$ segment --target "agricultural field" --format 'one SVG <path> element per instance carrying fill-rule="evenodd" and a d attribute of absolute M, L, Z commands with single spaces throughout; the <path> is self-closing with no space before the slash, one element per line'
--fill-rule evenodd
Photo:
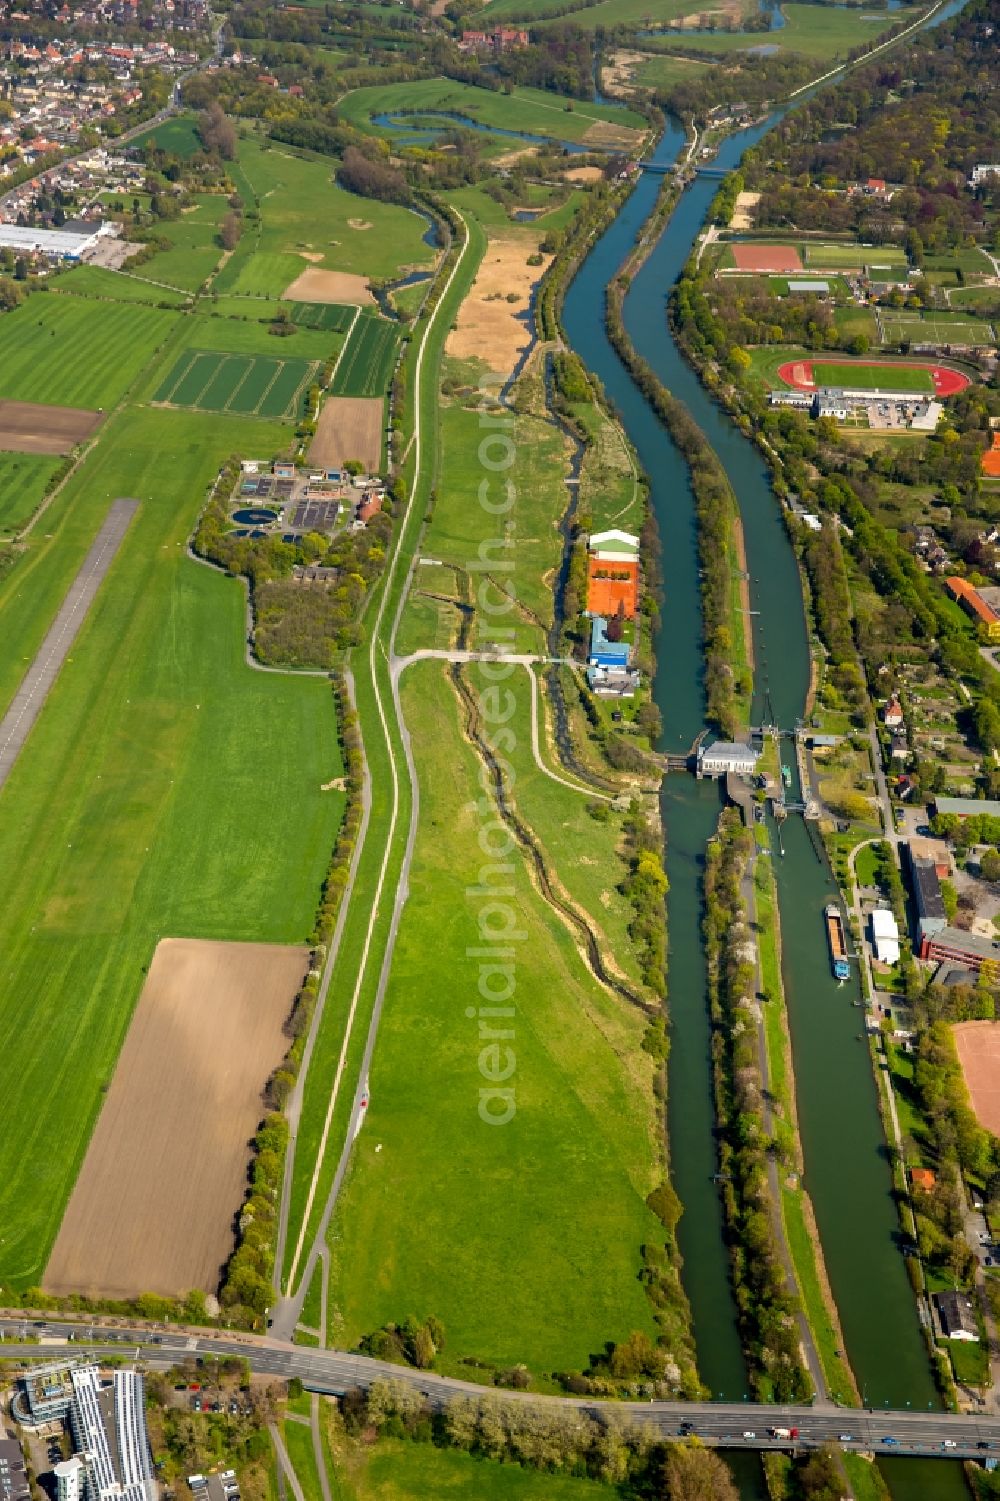
<path fill-rule="evenodd" d="M 260 207 L 261 221 L 259 237 L 249 228 L 212 286 L 220 292 L 279 298 L 308 265 L 375 278 L 392 277 L 405 268 L 429 267 L 435 252 L 423 240 L 427 222 L 418 214 L 399 206 L 356 197 L 334 184 L 330 160 L 300 158 L 279 145 L 267 148 L 253 139 L 240 139 L 239 167 Z"/>
<path fill-rule="evenodd" d="M 332 362 L 344 341 L 337 332 L 296 327 L 293 332 L 278 336 L 270 332 L 270 324 L 256 319 L 238 319 L 219 315 L 214 308 L 200 309 L 184 319 L 171 346 L 171 351 L 197 349 L 235 355 L 258 355 L 284 360 L 291 358 L 308 361 Z"/>
<path fill-rule="evenodd" d="M 0 449 L 33 454 L 62 455 L 71 453 L 75 447 L 92 435 L 101 424 L 102 416 L 97 412 L 81 409 L 15 401 L 0 400 Z"/>
<path fill-rule="evenodd" d="M 368 397 L 382 396 L 388 388 L 396 361 L 400 338 L 398 326 L 377 314 L 363 312 L 357 319 L 339 359 L 330 389 L 333 396 Z"/>
<path fill-rule="evenodd" d="M 151 356 L 175 326 L 176 315 L 168 311 L 132 305 L 118 305 L 68 296 L 33 296 L 14 311 L 0 318 L 0 398 L 87 408 L 110 408 L 119 401 Z"/>
<path fill-rule="evenodd" d="M 384 403 L 382 398 L 356 398 L 331 396 L 323 402 L 316 432 L 308 449 L 308 463 L 323 468 L 342 468 L 351 460 L 359 461 L 367 474 L 378 474 L 382 468 L 382 435 Z"/>
<path fill-rule="evenodd" d="M 142 279 L 145 268 L 140 267 L 135 273 L 119 272 L 92 265 L 77 265 L 61 273 L 51 284 L 50 291 L 54 293 L 68 292 L 76 296 L 131 303 L 146 303 L 152 305 L 168 304 L 175 307 L 184 306 L 188 299 L 185 294 L 173 293 Z"/>
<path fill-rule="evenodd" d="M 992 324 L 984 319 L 969 318 L 959 313 L 940 311 L 914 313 L 891 309 L 880 309 L 878 316 L 885 342 L 933 343 L 942 345 L 991 346 L 995 343 L 995 334 Z"/>
<path fill-rule="evenodd" d="M 355 317 L 355 308 L 349 305 L 330 303 L 296 303 L 290 304 L 289 310 L 293 323 L 299 327 L 347 334 Z"/>
<path fill-rule="evenodd" d="M 245 1191 L 250 1142 L 260 1121 L 262 1089 L 289 1047 L 284 1025 L 308 967 L 310 950 L 304 947 L 162 939 L 158 945 L 45 1274 L 44 1288 L 59 1295 L 79 1291 L 95 1297 L 134 1298 L 147 1291 L 182 1298 L 194 1287 L 213 1293 L 233 1246 L 233 1219 Z"/>
<path fill-rule="evenodd" d="M 910 24 L 922 13 L 920 7 L 904 6 L 892 12 L 866 13 L 827 5 L 784 3 L 782 7 L 786 25 L 778 30 L 767 32 L 724 32 L 708 33 L 685 30 L 671 34 L 685 47 L 718 54 L 737 52 L 797 53 L 821 63 L 832 63 L 863 43 L 871 43 L 891 27 Z M 609 0 L 613 7 L 617 0 Z"/>
<path fill-rule="evenodd" d="M 321 790 L 342 771 L 330 685 L 323 680 L 253 672 L 245 663 L 245 597 L 241 584 L 187 558 L 185 545 L 210 480 L 231 452 L 275 453 L 287 439 L 287 430 L 271 422 L 141 408 L 120 414 L 47 513 L 45 533 L 0 587 L 0 703 L 6 704 L 103 518 L 110 496 L 133 495 L 139 510 L 49 700 L 0 797 L 0 868 L 19 872 L 0 910 L 0 947 L 4 954 L 5 1115 L 20 1126 L 0 1137 L 0 1283 L 23 1287 L 39 1282 L 155 948 L 160 936 L 300 945 L 307 937 L 343 808 L 343 792 Z"/>
<path fill-rule="evenodd" d="M 454 1370 L 465 1355 L 506 1363 L 523 1360 L 535 1371 L 580 1367 L 606 1343 L 636 1329 L 652 1330 L 651 1309 L 638 1278 L 640 1245 L 661 1231 L 644 1201 L 656 1178 L 657 1128 L 651 1064 L 641 1050 L 642 1016 L 605 992 L 585 971 L 574 938 L 535 892 L 520 854 L 512 853 L 509 902 L 517 929 L 526 935 L 517 969 L 513 1050 L 516 1115 L 505 1125 L 488 1126 L 480 1117 L 480 1040 L 467 1009 L 478 997 L 476 961 L 468 955 L 478 936 L 479 908 L 473 896 L 483 859 L 477 836 L 478 762 L 463 737 L 455 693 L 440 663 L 408 668 L 401 689 L 420 774 L 420 829 L 371 1078 L 371 1104 L 331 1229 L 331 1336 L 349 1343 L 405 1310 L 438 1315 L 447 1327 L 447 1363 Z M 528 684 L 521 675 L 506 684 L 524 709 Z M 449 1162 L 449 1192 L 442 1192 L 440 1163 Z M 495 1317 L 501 1289 L 505 1317 Z"/>
<path fill-rule="evenodd" d="M 0 536 L 14 532 L 28 520 L 42 500 L 49 482 L 63 462 L 56 456 L 6 452 L 0 451 Z"/>
<path fill-rule="evenodd" d="M 200 411 L 224 412 L 249 416 L 296 420 L 301 413 L 306 392 L 319 376 L 320 363 L 255 356 L 220 354 L 212 351 L 190 350 L 180 356 L 154 396 L 153 402 Z"/>
<path fill-rule="evenodd" d="M 667 23 L 692 12 L 689 0 L 660 0 L 654 10 L 648 0 L 594 0 L 593 4 L 572 12 L 574 24 L 589 29 L 601 27 L 611 30 L 619 26 L 662 27 L 666 36 L 672 34 L 666 31 Z M 501 24 L 510 16 L 523 16 L 526 10 L 522 0 L 490 0 L 481 13 L 483 24 Z M 537 21 L 533 15 L 532 24 L 558 23 L 562 16 L 562 7 L 551 0 L 537 0 Z"/>
<path fill-rule="evenodd" d="M 517 86 L 509 95 L 442 78 L 367 87 L 347 93 L 338 105 L 341 115 L 359 128 L 390 136 L 396 132 L 372 125 L 373 117 L 382 114 L 460 114 L 483 126 L 505 131 L 582 143 L 633 144 L 647 127 L 643 117 L 624 107 L 562 100 L 547 91 Z"/>

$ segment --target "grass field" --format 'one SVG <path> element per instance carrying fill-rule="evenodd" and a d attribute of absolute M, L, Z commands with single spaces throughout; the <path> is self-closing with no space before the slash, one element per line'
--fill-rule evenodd
<path fill-rule="evenodd" d="M 195 127 L 195 120 L 193 116 L 185 115 L 171 118 L 136 137 L 132 144 L 140 146 L 152 141 L 163 150 L 183 158 L 187 158 L 203 148 Z"/>
<path fill-rule="evenodd" d="M 839 9 L 829 5 L 787 3 L 781 6 L 787 23 L 780 30 L 764 33 L 704 33 L 685 31 L 673 34 L 682 46 L 720 54 L 742 51 L 753 52 L 766 47 L 780 54 L 797 53 L 820 62 L 832 62 L 865 43 L 873 43 L 889 27 L 909 24 L 921 13 L 919 7 L 905 6 L 893 12 L 870 13 L 873 19 L 868 20 L 855 9 Z M 618 0 L 610 0 L 613 8 Z"/>
<path fill-rule="evenodd" d="M 856 1501 L 889 1501 L 889 1491 L 876 1464 L 861 1454 L 843 1452 L 841 1457 Z"/>
<path fill-rule="evenodd" d="M 903 365 L 887 364 L 842 363 L 813 361 L 813 378 L 818 386 L 844 387 L 853 389 L 892 390 L 920 393 L 933 393 L 934 385 L 930 371 Z"/>
<path fill-rule="evenodd" d="M 923 342 L 977 346 L 988 346 L 994 344 L 994 332 L 991 323 L 985 320 L 965 317 L 960 313 L 939 312 L 927 313 L 913 313 L 889 309 L 880 311 L 880 319 L 886 341 L 895 342 L 907 340 L 912 343 Z"/>
<path fill-rule="evenodd" d="M 300 158 L 277 146 L 266 149 L 255 140 L 240 140 L 239 168 L 260 205 L 261 225 L 259 238 L 249 228 L 212 286 L 222 293 L 257 294 L 276 299 L 308 265 L 378 278 L 393 276 L 403 267 L 429 266 L 435 253 L 423 242 L 426 220 L 405 208 L 354 196 L 334 184 L 330 160 Z M 310 262 L 303 253 L 321 258 Z"/>
<path fill-rule="evenodd" d="M 659 0 L 654 9 L 647 0 L 595 0 L 594 4 L 573 12 L 573 24 L 589 29 L 604 27 L 610 31 L 620 25 L 665 26 L 667 22 L 689 13 L 691 8 L 686 0 Z M 509 15 L 523 16 L 526 8 L 523 0 L 493 0 L 482 10 L 483 23 L 494 24 L 501 22 Z M 560 7 L 554 0 L 538 0 L 538 4 L 530 9 L 537 10 L 539 21 L 532 20 L 532 24 L 558 24 Z"/>
<path fill-rule="evenodd" d="M 156 348 L 172 330 L 177 314 L 144 306 L 104 304 L 89 298 L 32 296 L 13 312 L 0 316 L 0 397 L 90 408 L 115 406 Z"/>
<path fill-rule="evenodd" d="M 658 90 L 667 90 L 678 84 L 697 79 L 702 76 L 706 68 L 713 65 L 686 58 L 649 54 L 635 67 L 634 76 L 637 85 Z"/>
<path fill-rule="evenodd" d="M 76 296 L 97 298 L 130 303 L 145 303 L 153 305 L 166 303 L 179 308 L 188 300 L 181 293 L 171 293 L 142 279 L 145 268 L 141 268 L 134 274 L 121 273 L 91 265 L 79 265 L 64 272 L 50 285 L 53 292 L 70 292 Z"/>
<path fill-rule="evenodd" d="M 292 320 L 298 327 L 343 333 L 347 332 L 355 316 L 355 307 L 340 304 L 292 303 L 290 309 Z"/>
<path fill-rule="evenodd" d="M 287 360 L 260 356 L 230 355 L 207 351 L 191 350 L 179 357 L 153 398 L 157 402 L 200 411 L 224 412 L 255 417 L 296 419 L 301 412 L 305 393 L 320 371 L 318 363 L 292 359 Z"/>
<path fill-rule="evenodd" d="M 342 336 L 332 331 L 309 328 L 296 328 L 292 334 L 277 336 L 270 333 L 268 323 L 254 319 L 242 320 L 223 317 L 199 309 L 197 313 L 184 318 L 170 349 L 197 349 L 235 355 L 258 355 L 281 360 L 294 359 L 310 361 L 331 361 L 343 342 Z"/>
<path fill-rule="evenodd" d="M 338 108 L 344 117 L 359 128 L 373 130 L 372 117 L 382 113 L 405 112 L 452 112 L 467 116 L 485 126 L 578 142 L 586 140 L 588 131 L 611 123 L 625 128 L 626 132 L 643 130 L 646 122 L 636 112 L 620 107 L 571 100 L 572 108 L 550 92 L 519 86 L 509 95 L 442 78 L 361 88 L 345 95 Z"/>
<path fill-rule="evenodd" d="M 172 247 L 159 252 L 135 268 L 136 274 L 154 282 L 161 282 L 189 292 L 197 290 L 214 271 L 222 256 L 222 248 L 218 239 L 220 224 L 229 210 L 226 197 L 219 194 L 203 194 L 196 197 L 193 206 L 176 219 L 167 221 L 157 228 Z"/>
<path fill-rule="evenodd" d="M 833 243 L 814 244 L 808 241 L 802 247 L 805 265 L 843 267 L 849 269 L 873 265 L 904 268 L 908 265 L 905 253 L 896 246 L 873 246 Z"/>
<path fill-rule="evenodd" d="M 0 452 L 0 535 L 13 532 L 27 520 L 42 501 L 48 481 L 64 461 L 61 457 L 5 452 Z"/>
<path fill-rule="evenodd" d="M 187 559 L 184 546 L 209 480 L 231 452 L 273 452 L 286 438 L 281 427 L 224 417 L 136 410 L 113 420 L 97 448 L 47 514 L 51 534 L 0 587 L 0 633 L 6 645 L 0 680 L 8 697 L 105 513 L 108 495 L 139 496 L 140 510 L 46 707 L 0 798 L 0 867 L 19 872 L 0 911 L 5 980 L 0 1016 L 4 1045 L 5 1117 L 19 1127 L 0 1136 L 0 1282 L 26 1286 L 38 1281 L 158 936 L 163 935 L 300 943 L 308 933 L 344 799 L 320 788 L 341 770 L 330 687 L 326 682 L 253 672 L 244 664 L 244 596 L 241 585 Z"/>
<path fill-rule="evenodd" d="M 331 387 L 331 394 L 338 396 L 370 397 L 382 395 L 387 390 L 395 364 L 399 343 L 398 326 L 378 315 L 362 311 L 355 324 L 339 360 Z"/>
<path fill-rule="evenodd" d="M 410 667 L 401 688 L 420 775 L 420 830 L 371 1079 L 371 1104 L 332 1227 L 332 1305 L 337 1339 L 350 1341 L 406 1310 L 440 1315 L 448 1333 L 447 1360 L 453 1369 L 464 1354 L 505 1362 L 524 1359 L 534 1371 L 579 1367 L 609 1339 L 652 1327 L 648 1302 L 638 1281 L 640 1245 L 658 1229 L 643 1201 L 655 1178 L 655 1123 L 649 1062 L 639 1048 L 641 1015 L 612 999 L 586 975 L 572 938 L 535 893 L 519 854 L 510 855 L 513 922 L 526 935 L 515 966 L 516 1115 L 506 1126 L 493 1128 L 479 1119 L 481 1041 L 466 1009 L 477 1000 L 478 961 L 467 952 L 476 945 L 480 906 L 474 895 L 484 858 L 477 839 L 478 764 L 460 733 L 457 701 L 440 664 Z M 522 701 L 528 686 L 512 678 L 505 686 Z M 443 1162 L 449 1163 L 447 1192 L 440 1177 Z"/>
<path fill-rule="evenodd" d="M 468 1501 L 474 1497 L 476 1501 L 610 1501 L 616 1492 L 594 1481 L 526 1469 L 516 1464 L 503 1464 L 478 1459 L 459 1451 L 438 1449 L 431 1445 L 397 1440 L 383 1440 L 371 1449 L 352 1444 L 348 1452 L 340 1451 L 335 1466 L 334 1501 Z M 314 1501 L 307 1489 L 307 1501 Z"/>

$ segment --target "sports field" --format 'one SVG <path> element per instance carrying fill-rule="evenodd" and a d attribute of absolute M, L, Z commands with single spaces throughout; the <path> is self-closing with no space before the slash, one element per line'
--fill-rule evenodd
<path fill-rule="evenodd" d="M 858 363 L 813 362 L 813 378 L 816 385 L 860 389 L 912 391 L 916 393 L 932 393 L 935 388 L 930 368 Z"/>
<path fill-rule="evenodd" d="M 983 1021 L 962 1022 L 952 1028 L 958 1058 L 975 1116 L 980 1125 L 995 1135 L 1000 1131 L 1000 1027 L 995 1022 Z"/>
<path fill-rule="evenodd" d="M 4 982 L 0 995 L 5 1121 L 17 1124 L 0 1135 L 0 1284 L 38 1284 L 159 935 L 299 945 L 306 939 L 342 812 L 343 793 L 321 788 L 342 772 L 329 683 L 252 671 L 244 664 L 245 596 L 240 584 L 188 559 L 184 547 L 209 483 L 229 454 L 276 452 L 288 439 L 282 426 L 226 416 L 140 408 L 112 420 L 87 462 L 48 511 L 44 538 L 0 586 L 0 703 L 7 702 L 103 518 L 109 495 L 141 496 L 139 511 L 48 702 L 0 797 L 0 869 L 18 872 L 0 905 Z"/>
<path fill-rule="evenodd" d="M 330 389 L 334 396 L 380 397 L 387 390 L 395 363 L 399 342 L 398 326 L 379 316 L 364 312 L 359 317 L 341 354 Z"/>
<path fill-rule="evenodd" d="M 879 312 L 885 342 L 909 341 L 913 343 L 925 342 L 943 345 L 974 346 L 992 346 L 996 340 L 992 324 L 987 320 L 964 317 L 960 314 L 944 312 L 916 313 L 886 309 Z"/>
<path fill-rule="evenodd" d="M 168 311 L 136 305 L 104 303 L 86 297 L 33 296 L 16 309 L 0 318 L 0 398 L 80 408 L 113 407 L 159 345 L 173 329 L 179 315 Z"/>
<path fill-rule="evenodd" d="M 262 356 L 225 354 L 212 351 L 190 350 L 180 356 L 152 399 L 156 402 L 199 411 L 227 412 L 240 415 L 294 420 L 300 415 L 306 391 L 318 378 L 321 368 L 319 363 L 292 359 L 285 360 Z"/>
<path fill-rule="evenodd" d="M 355 308 L 344 304 L 328 303 L 295 303 L 290 304 L 290 314 L 293 322 L 299 327 L 344 333 L 348 331 L 355 316 Z"/>

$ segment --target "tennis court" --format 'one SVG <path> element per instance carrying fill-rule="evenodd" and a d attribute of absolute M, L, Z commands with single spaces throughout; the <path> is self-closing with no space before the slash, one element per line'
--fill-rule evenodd
<path fill-rule="evenodd" d="M 884 342 L 898 342 L 923 343 L 969 347 L 982 347 L 995 345 L 995 332 L 991 323 L 984 319 L 969 318 L 947 313 L 917 313 L 887 309 L 879 311 Z"/>
<path fill-rule="evenodd" d="M 268 356 L 236 355 L 191 349 L 180 356 L 153 398 L 153 402 L 202 411 L 229 412 L 233 414 L 295 420 L 301 413 L 305 395 L 310 385 L 319 379 L 321 363 L 299 359 L 282 359 Z"/>
<path fill-rule="evenodd" d="M 731 246 L 734 264 L 739 271 L 765 273 L 783 273 L 800 271 L 803 265 L 798 251 L 794 246 L 788 245 L 738 243 Z"/>

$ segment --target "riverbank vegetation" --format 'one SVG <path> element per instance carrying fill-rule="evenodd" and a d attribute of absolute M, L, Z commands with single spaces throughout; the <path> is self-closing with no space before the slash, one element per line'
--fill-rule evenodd
<path fill-rule="evenodd" d="M 759 1398 L 784 1402 L 805 1401 L 812 1393 L 812 1384 L 800 1358 L 796 1298 L 789 1293 L 775 1226 L 781 1207 L 771 1201 L 769 1162 L 771 1143 L 765 1125 L 764 1083 L 761 1068 L 759 993 L 757 987 L 757 947 L 749 925 L 743 885 L 749 873 L 754 840 L 734 810 L 722 814 L 717 837 L 710 844 L 706 854 L 704 931 L 713 1027 L 712 1054 L 719 1141 L 719 1172 L 726 1223 L 732 1239 L 730 1249 L 733 1280 L 744 1342 Z"/>

